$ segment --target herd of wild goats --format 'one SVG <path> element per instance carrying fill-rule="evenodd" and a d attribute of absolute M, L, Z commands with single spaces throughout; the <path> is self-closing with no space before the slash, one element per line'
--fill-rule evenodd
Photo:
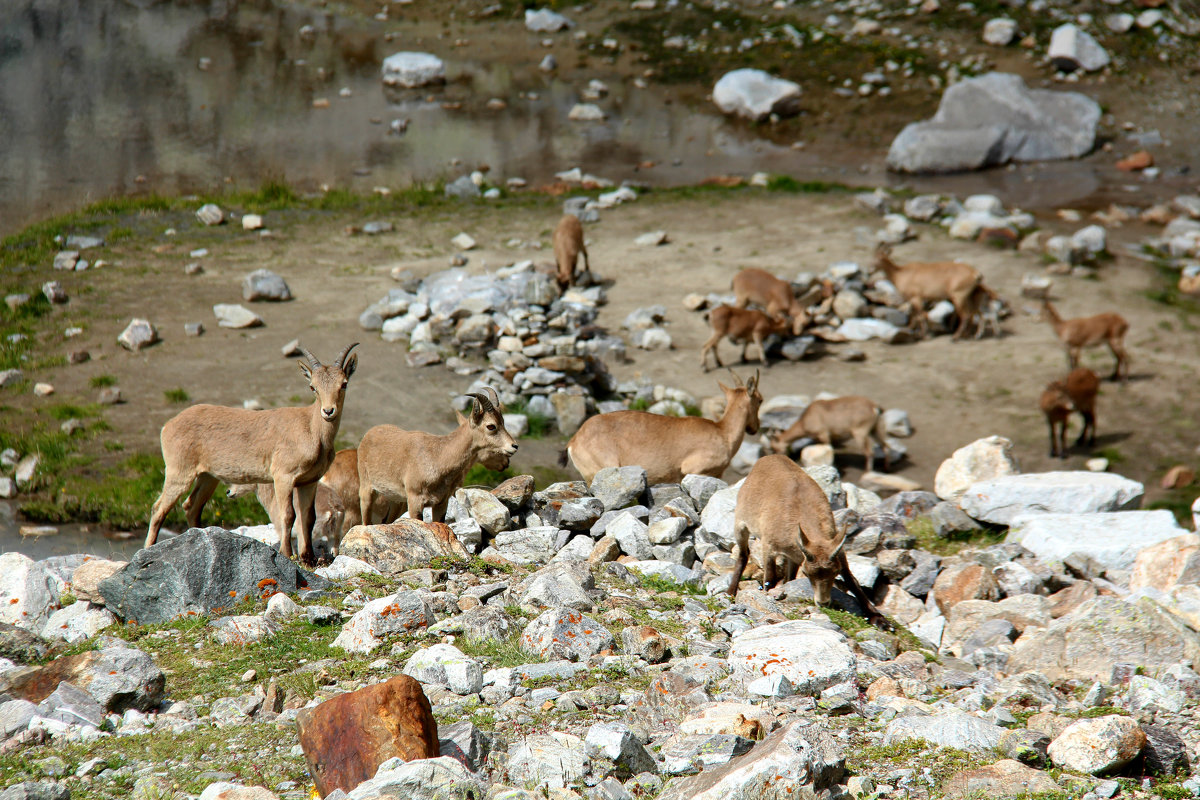
<path fill-rule="evenodd" d="M 203 508 L 220 482 L 228 483 L 230 496 L 255 490 L 280 536 L 280 553 L 291 558 L 291 529 L 297 521 L 299 559 L 313 564 L 312 533 L 319 522 L 336 555 L 342 535 L 356 524 L 421 516 L 427 507 L 436 523 L 444 520 L 448 502 L 474 463 L 502 471 L 519 446 L 506 430 L 498 393 L 473 394 L 469 417 L 458 413 L 458 429 L 442 436 L 382 424 L 368 430 L 357 448 L 334 452 L 347 385 L 358 364 L 350 344 L 327 366 L 303 347 L 300 367 L 317 399 L 311 406 L 257 411 L 208 405 L 194 405 L 167 422 L 160 433 L 165 469 L 164 487 L 151 512 L 146 547 L 153 545 L 166 515 L 183 496 L 188 526 L 198 527 Z M 789 443 L 805 436 L 826 444 L 851 438 L 865 455 L 867 471 L 873 468 L 874 441 L 882 445 L 881 408 L 865 397 L 850 396 L 812 402 L 793 426 L 771 438 L 772 453 L 756 462 L 740 491 L 734 516 L 740 556 L 728 590 L 733 594 L 749 561 L 751 537 L 760 541 L 765 586 L 792 579 L 800 568 L 813 584 L 816 602 L 827 604 L 834 579 L 840 575 L 875 619 L 880 617 L 852 576 L 842 549 L 847 530 L 837 528 L 823 490 L 787 455 Z M 722 477 L 746 434 L 757 434 L 761 397 L 758 372 L 746 383 L 736 376 L 733 388 L 718 383 L 726 398 L 721 419 L 663 416 L 630 409 L 591 417 L 575 432 L 562 455 L 589 484 L 601 468 L 632 465 L 644 467 L 649 484 L 678 483 L 687 473 Z M 1115 313 L 1063 320 L 1047 299 L 1041 312 L 1067 350 L 1071 372 L 1045 389 L 1040 404 L 1050 426 L 1051 455 L 1066 457 L 1065 428 L 1072 409 L 1083 415 L 1085 425 L 1077 443 L 1094 443 L 1097 375 L 1077 364 L 1081 349 L 1106 343 L 1117 359 L 1113 380 L 1128 377 L 1128 357 L 1122 345 L 1128 322 Z M 702 367 L 710 350 L 720 367 L 717 345 L 723 336 L 746 347 L 752 340 L 766 366 L 765 338 L 773 333 L 801 334 L 810 319 L 788 283 L 758 269 L 743 269 L 732 281 L 737 306 L 719 306 L 708 315 L 713 334 L 701 350 Z M 981 317 L 977 338 L 991 313 L 993 326 L 998 298 L 972 266 L 959 262 L 894 264 L 888 246 L 879 246 L 874 264 L 905 299 L 921 333 L 929 332 L 925 304 L 948 299 L 958 315 L 957 340 Z M 575 283 L 578 255 L 588 259 L 579 219 L 567 214 L 553 232 L 558 284 L 564 290 Z"/>

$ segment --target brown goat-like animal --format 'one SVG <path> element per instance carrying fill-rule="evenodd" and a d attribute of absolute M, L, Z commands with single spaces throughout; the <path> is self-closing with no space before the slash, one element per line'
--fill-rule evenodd
<path fill-rule="evenodd" d="M 586 270 L 590 271 L 589 257 L 585 246 L 582 224 L 575 214 L 565 214 L 554 230 L 552 240 L 557 270 L 556 278 L 560 291 L 564 291 L 575 283 L 575 273 L 578 257 L 582 253 Z"/>
<path fill-rule="evenodd" d="M 746 434 L 755 434 L 758 430 L 758 409 L 762 402 L 762 396 L 758 389 L 758 372 L 745 384 L 734 374 L 737 385 L 731 388 L 718 383 L 725 396 L 726 406 L 722 419 L 715 421 L 694 417 L 672 417 L 639 411 L 618 411 L 590 417 L 572 437 L 559 460 L 560 465 L 566 465 L 568 459 L 589 485 L 596 473 L 602 468 L 637 465 L 645 468 L 649 485 L 661 483 L 679 483 L 685 474 L 700 474 L 719 477 L 724 473 Z"/>
<path fill-rule="evenodd" d="M 1095 402 L 1101 382 L 1095 372 L 1085 367 L 1079 367 L 1072 370 L 1064 379 L 1051 382 L 1041 394 L 1040 407 L 1046 417 L 1050 433 L 1050 457 L 1067 458 L 1066 431 L 1071 411 L 1079 411 L 1085 423 L 1074 446 L 1095 445 Z"/>
<path fill-rule="evenodd" d="M 1048 299 L 1043 301 L 1041 318 L 1049 321 L 1059 339 L 1066 349 L 1070 369 L 1077 368 L 1081 351 L 1085 348 L 1107 344 L 1117 361 L 1110 380 L 1128 380 L 1129 358 L 1124 346 L 1124 338 L 1128 330 L 1128 322 L 1120 315 L 1114 312 L 1107 312 L 1088 317 L 1063 319 Z"/>
<path fill-rule="evenodd" d="M 376 518 L 375 512 L 380 510 L 379 499 L 393 504 L 398 514 L 407 509 L 412 519 L 421 520 L 425 508 L 432 508 L 432 521 L 443 522 L 450 497 L 461 486 L 466 470 L 484 458 L 509 457 L 517 451 L 518 445 L 505 428 L 498 396 L 489 388 L 490 398 L 482 394 L 470 394 L 474 401 L 469 419 L 457 413 L 459 425 L 455 431 L 443 436 L 417 431 L 407 431 L 392 425 L 378 425 L 368 430 L 359 445 L 357 454 L 359 504 L 362 524 L 371 524 Z"/>
<path fill-rule="evenodd" d="M 776 453 L 787 454 L 788 446 L 795 440 L 808 437 L 830 446 L 841 440 L 852 439 L 863 453 L 867 471 L 872 471 L 874 462 L 874 449 L 872 440 L 878 442 L 884 453 L 884 471 L 890 470 L 890 459 L 883 428 L 882 409 L 870 399 L 860 396 L 844 396 L 825 400 L 814 400 L 805 410 L 797 421 L 785 431 L 776 434 L 770 441 L 771 449 Z"/>
<path fill-rule="evenodd" d="M 345 516 L 345 508 L 340 498 L 322 480 L 318 482 L 312 497 L 313 509 L 301 509 L 296 505 L 299 501 L 299 490 L 293 490 L 293 507 L 297 520 L 309 519 L 313 520 L 313 529 L 307 533 L 310 541 L 322 535 L 328 540 L 333 557 L 338 554 Z M 261 505 L 269 514 L 275 506 L 274 488 L 272 483 L 234 484 L 227 488 L 226 497 L 237 498 L 251 493 L 255 494 Z M 185 499 L 185 510 L 188 503 Z"/>
<path fill-rule="evenodd" d="M 270 517 L 280 540 L 280 553 L 291 557 L 291 532 L 297 509 L 312 509 L 316 484 L 334 458 L 334 443 L 340 423 L 347 383 L 357 367 L 357 355 L 348 357 L 356 342 L 343 350 L 332 365 L 323 365 L 308 350 L 300 348 L 305 359 L 299 365 L 317 399 L 311 406 L 256 411 L 202 404 L 186 409 L 163 425 L 160 437 L 165 465 L 164 487 L 152 509 L 145 546 L 153 546 L 166 514 L 193 487 L 185 505 L 188 526 L 198 527 L 203 508 L 219 483 L 236 484 L 273 483 L 276 508 Z M 313 555 L 308 534 L 312 529 L 311 520 L 301 519 L 299 557 L 306 563 L 312 563 Z M 293 504 L 293 489 L 299 488 L 299 496 Z"/>
<path fill-rule="evenodd" d="M 770 316 L 758 310 L 737 308 L 721 304 L 707 315 L 713 333 L 701 348 L 701 365 L 704 370 L 708 372 L 707 355 L 711 350 L 717 367 L 723 366 L 719 356 L 719 342 L 722 337 L 728 337 L 732 343 L 742 343 L 742 361 L 746 362 L 746 352 L 751 340 L 758 347 L 761 361 L 764 367 L 769 366 L 764 341 L 767 336 L 774 334 L 785 335 L 789 329 L 787 318 Z"/>
<path fill-rule="evenodd" d="M 925 311 L 925 303 L 947 300 L 953 304 L 958 318 L 958 326 L 953 336 L 955 340 L 962 338 L 973 316 L 974 307 L 971 301 L 972 296 L 981 279 L 980 273 L 972 267 L 960 262 L 915 262 L 900 266 L 891 261 L 891 247 L 886 243 L 879 243 L 875 256 L 875 268 L 883 271 L 900 294 L 910 301 L 914 315 L 924 336 L 928 333 L 928 318 Z"/>
<path fill-rule="evenodd" d="M 735 596 L 741 578 L 749 562 L 752 537 L 759 542 L 764 589 L 770 589 L 779 580 L 790 581 L 801 571 L 812 584 L 815 602 L 819 605 L 830 605 L 834 580 L 840 575 L 875 623 L 884 617 L 866 595 L 850 570 L 843 548 L 846 537 L 846 528 L 839 530 L 835 525 L 830 504 L 823 490 L 804 470 L 784 455 L 767 455 L 756 462 L 739 491 L 735 511 L 734 528 L 738 546 L 738 560 L 731 578 L 728 594 Z M 786 560 L 782 576 L 777 571 L 776 558 Z"/>
<path fill-rule="evenodd" d="M 732 280 L 731 285 L 737 297 L 736 308 L 746 308 L 748 304 L 752 303 L 762 306 L 771 317 L 786 316 L 792 320 L 792 334 L 799 336 L 810 319 L 806 311 L 794 295 L 790 283 L 778 278 L 764 270 L 756 268 L 744 268 Z"/>

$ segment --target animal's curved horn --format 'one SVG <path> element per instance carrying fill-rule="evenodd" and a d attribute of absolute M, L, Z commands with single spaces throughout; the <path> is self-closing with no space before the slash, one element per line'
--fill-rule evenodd
<path fill-rule="evenodd" d="M 483 394 L 477 393 L 468 393 L 464 395 L 475 399 L 477 411 L 481 415 L 493 407 L 491 400 Z"/>
<path fill-rule="evenodd" d="M 306 359 L 312 369 L 318 369 L 322 366 L 320 361 L 306 348 L 302 346 L 298 346 L 299 351 Z"/>
<path fill-rule="evenodd" d="M 356 342 L 349 345 L 339 354 L 334 363 L 336 367 L 340 369 L 343 367 L 345 359 L 353 348 L 357 347 L 359 343 Z"/>
<path fill-rule="evenodd" d="M 738 388 L 746 386 L 744 382 L 740 376 L 730 368 L 729 371 L 736 384 Z"/>
<path fill-rule="evenodd" d="M 749 388 L 752 390 L 757 388 L 759 383 L 760 377 L 760 370 L 756 368 L 755 373 L 749 384 Z"/>
<path fill-rule="evenodd" d="M 497 410 L 499 410 L 501 403 L 497 391 L 491 385 L 484 388 L 488 394 L 493 407 Z"/>

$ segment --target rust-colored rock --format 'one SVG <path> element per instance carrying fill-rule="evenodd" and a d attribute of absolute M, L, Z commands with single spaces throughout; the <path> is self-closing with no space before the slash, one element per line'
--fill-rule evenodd
<path fill-rule="evenodd" d="M 1142 150 L 1136 152 L 1125 158 L 1118 160 L 1116 164 L 1117 169 L 1126 172 L 1140 171 L 1152 166 L 1154 162 L 1153 156 L 1148 151 Z"/>
<path fill-rule="evenodd" d="M 1172 221 L 1176 215 L 1167 204 L 1157 204 L 1145 210 L 1139 215 L 1139 219 L 1143 222 L 1151 224 L 1165 225 Z"/>
<path fill-rule="evenodd" d="M 1184 488 L 1192 484 L 1195 479 L 1195 471 L 1184 465 L 1175 465 L 1169 469 L 1160 481 L 1160 485 L 1164 490 L 1179 489 Z"/>
<path fill-rule="evenodd" d="M 1167 591 L 1176 585 L 1196 583 L 1200 576 L 1200 534 L 1186 533 L 1141 549 L 1136 557 L 1129 583 L 1130 589 L 1134 591 L 1146 587 Z"/>
<path fill-rule="evenodd" d="M 589 564 L 599 564 L 617 560 L 620 556 L 620 546 L 618 541 L 613 537 L 606 534 L 597 541 L 587 559 Z"/>
<path fill-rule="evenodd" d="M 667 656 L 667 644 L 661 633 L 652 626 L 636 626 L 627 628 L 622 631 L 622 644 L 624 652 L 644 659 L 647 663 L 654 664 L 661 663 Z"/>
<path fill-rule="evenodd" d="M 1200 274 L 1189 275 L 1185 274 L 1180 277 L 1178 284 L 1178 288 L 1181 293 L 1191 295 L 1200 295 Z"/>
<path fill-rule="evenodd" d="M 301 709 L 296 720 L 300 742 L 316 787 L 322 796 L 336 789 L 347 791 L 374 776 L 380 764 L 393 756 L 409 761 L 439 756 L 438 728 L 429 703 L 418 681 L 402 674 L 387 681 L 332 698 L 311 709 Z"/>
<path fill-rule="evenodd" d="M 359 525 L 350 529 L 342 540 L 340 553 L 367 562 L 386 575 L 394 576 L 411 569 L 428 567 L 434 557 L 464 560 L 469 558 L 467 551 L 448 526 L 442 523 L 427 523 L 406 518 L 387 525 Z"/>
<path fill-rule="evenodd" d="M 877 679 L 868 686 L 865 693 L 867 701 L 874 701 L 883 697 L 903 697 L 904 694 L 898 682 L 887 675 Z"/>
<path fill-rule="evenodd" d="M 977 237 L 977 242 L 1004 249 L 1017 249 L 1020 239 L 1019 235 L 1010 228 L 985 227 L 981 229 Z"/>
<path fill-rule="evenodd" d="M 121 561 L 112 561 L 93 557 L 89 557 L 75 569 L 71 576 L 71 593 L 80 601 L 89 601 L 101 605 L 105 602 L 98 590 L 99 583 L 124 567 L 127 562 Z"/>
<path fill-rule="evenodd" d="M 532 497 L 535 486 L 534 478 L 530 475 L 518 475 L 506 480 L 491 490 L 492 494 L 511 510 L 518 510 L 527 504 Z"/>
<path fill-rule="evenodd" d="M 1066 615 L 1084 603 L 1096 597 L 1099 593 L 1093 583 L 1081 580 L 1049 596 L 1051 604 L 1050 611 L 1052 618 L 1056 619 Z"/>
<path fill-rule="evenodd" d="M 999 591 L 997 583 L 989 570 L 976 562 L 963 565 L 953 566 L 942 571 L 936 579 L 933 590 L 936 603 L 943 615 L 949 615 L 949 610 L 960 601 L 974 599 L 995 601 L 999 599 Z"/>

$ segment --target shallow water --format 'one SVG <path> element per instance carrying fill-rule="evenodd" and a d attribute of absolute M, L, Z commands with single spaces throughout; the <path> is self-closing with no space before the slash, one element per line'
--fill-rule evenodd
<path fill-rule="evenodd" d="M 0 553 L 18 552 L 36 560 L 57 556 L 84 553 L 112 559 L 127 560 L 141 547 L 142 535 L 125 533 L 102 533 L 93 526 L 77 524 L 57 525 L 58 533 L 51 536 L 22 536 L 19 529 L 28 524 L 17 521 L 15 504 L 0 500 Z"/>
<path fill-rule="evenodd" d="M 449 74 L 446 87 L 389 94 L 378 77 L 383 56 L 413 46 L 384 40 L 370 25 L 268 0 L 6 0 L 0 7 L 0 233 L 9 233 L 34 220 L 107 197 L 155 193 L 171 195 L 220 190 L 228 183 L 249 189 L 270 178 L 283 179 L 305 191 L 333 185 L 363 191 L 458 175 L 487 164 L 495 181 L 519 175 L 535 185 L 572 166 L 617 181 L 630 178 L 658 185 L 693 183 L 714 175 L 780 171 L 804 180 L 907 185 L 919 191 L 997 192 L 1007 203 L 1033 209 L 1078 202 L 1099 190 L 1102 180 L 1088 163 L 1031 166 L 964 176 L 912 179 L 889 175 L 882 167 L 884 152 L 850 153 L 837 142 L 815 142 L 805 151 L 764 140 L 749 126 L 722 118 L 708 102 L 684 103 L 664 88 L 637 89 L 619 75 L 594 70 L 613 92 L 598 103 L 609 115 L 602 123 L 576 123 L 566 119 L 582 88 L 535 69 L 544 51 L 516 41 L 526 52 L 500 63 L 471 60 L 471 48 L 440 47 Z M 410 121 L 403 136 L 389 132 L 393 119 Z M 485 107 L 491 97 L 508 103 L 501 111 Z"/>

